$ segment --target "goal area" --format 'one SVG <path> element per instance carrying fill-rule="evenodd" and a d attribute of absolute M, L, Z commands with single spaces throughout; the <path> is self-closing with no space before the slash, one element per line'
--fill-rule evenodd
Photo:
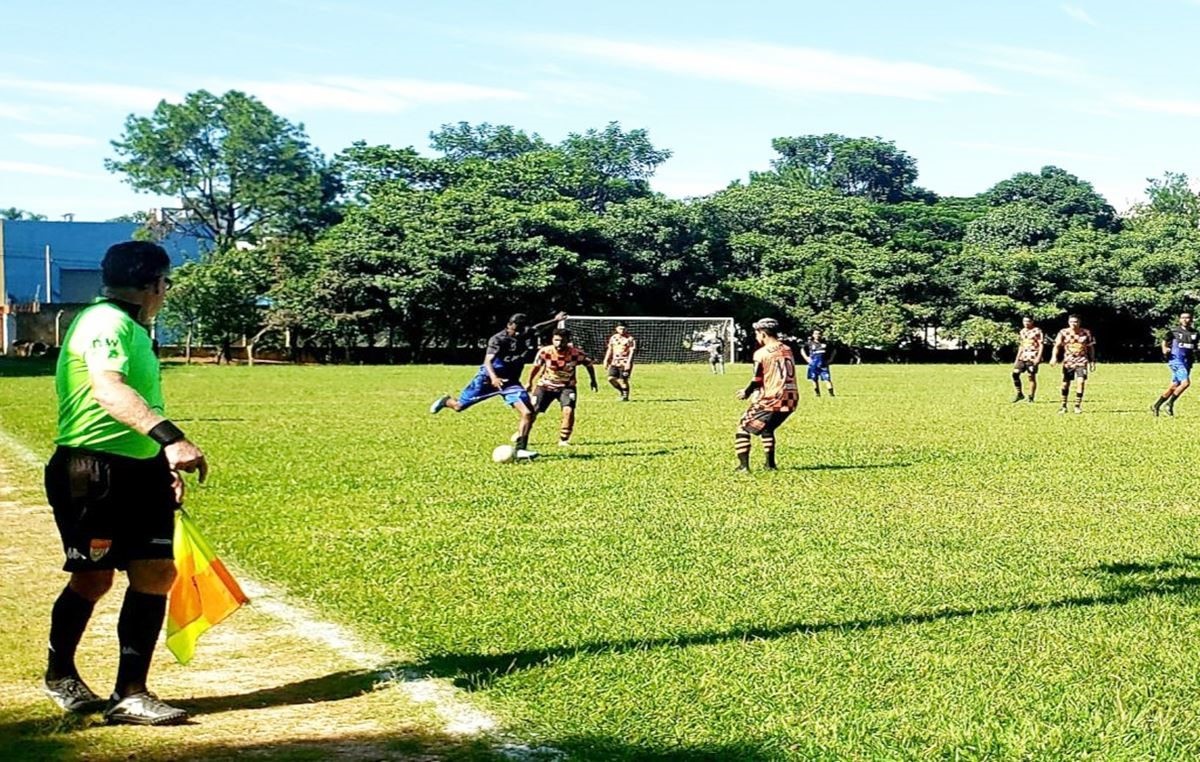
<path fill-rule="evenodd" d="M 607 343 L 617 324 L 625 325 L 629 334 L 636 339 L 635 363 L 708 363 L 711 347 L 719 346 L 724 362 L 733 362 L 735 347 L 734 319 L 729 317 L 570 316 L 564 324 L 572 333 L 572 342 L 598 361 L 603 359 Z"/>

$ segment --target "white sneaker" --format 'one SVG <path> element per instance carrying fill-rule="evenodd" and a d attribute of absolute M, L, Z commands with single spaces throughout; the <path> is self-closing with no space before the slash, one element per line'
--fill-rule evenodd
<path fill-rule="evenodd" d="M 435 400 L 430 407 L 429 413 L 436 414 L 445 407 L 447 402 L 450 398 L 448 394 Z"/>
<path fill-rule="evenodd" d="M 558 440 L 558 447 L 571 447 L 573 446 L 569 440 Z"/>
<path fill-rule="evenodd" d="M 515 454 L 515 458 L 519 460 L 531 460 L 539 456 L 538 452 L 527 449 L 518 449 Z"/>

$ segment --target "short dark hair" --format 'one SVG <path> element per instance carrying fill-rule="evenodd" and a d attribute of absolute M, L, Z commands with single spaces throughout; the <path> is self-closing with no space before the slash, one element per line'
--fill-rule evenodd
<path fill-rule="evenodd" d="M 108 248 L 102 261 L 102 281 L 105 286 L 115 288 L 144 288 L 154 283 L 171 269 L 170 257 L 161 246 L 147 241 L 126 241 L 112 246 Z"/>
<path fill-rule="evenodd" d="M 528 316 L 524 313 L 515 313 L 510 316 L 508 323 L 512 324 L 525 325 L 528 321 Z"/>
<path fill-rule="evenodd" d="M 1081 316 L 1076 313 L 1072 313 L 1068 315 L 1068 320 L 1072 319 L 1081 320 Z"/>
<path fill-rule="evenodd" d="M 561 337 L 568 342 L 572 336 L 571 330 L 564 328 L 557 328 L 552 332 L 552 336 L 557 336 Z"/>

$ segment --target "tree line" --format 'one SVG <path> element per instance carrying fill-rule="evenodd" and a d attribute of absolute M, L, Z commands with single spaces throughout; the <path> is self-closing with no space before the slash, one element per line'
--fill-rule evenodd
<path fill-rule="evenodd" d="M 130 115 L 107 166 L 138 190 L 182 198 L 183 212 L 172 223 L 211 243 L 202 260 L 180 266 L 163 321 L 195 341 L 227 345 L 238 338 L 278 341 L 285 333 L 295 345 L 339 353 L 367 346 L 401 348 L 410 359 L 432 358 L 445 348 L 475 346 L 512 312 L 645 315 L 732 315 L 744 322 L 770 313 L 798 333 L 818 326 L 842 344 L 894 357 L 917 355 L 933 340 L 954 341 L 989 356 L 1012 345 L 1022 315 L 1053 325 L 1075 311 L 1099 334 L 1102 357 L 1149 357 L 1156 331 L 1200 299 L 1200 200 L 1184 174 L 1169 172 L 1148 181 L 1146 202 L 1120 216 L 1089 182 L 1053 165 L 1004 179 L 974 197 L 942 197 L 918 185 L 917 160 L 887 139 L 826 134 L 776 138 L 771 166 L 706 197 L 676 200 L 651 191 L 650 179 L 672 152 L 654 145 L 647 131 L 611 123 L 552 142 L 513 126 L 458 123 L 431 132 L 430 152 L 357 142 L 327 160 L 309 141 L 302 125 L 290 123 L 247 94 L 197 91 L 178 104 L 163 102 L 148 116 Z M 146 235 L 165 232 L 149 221 Z"/>

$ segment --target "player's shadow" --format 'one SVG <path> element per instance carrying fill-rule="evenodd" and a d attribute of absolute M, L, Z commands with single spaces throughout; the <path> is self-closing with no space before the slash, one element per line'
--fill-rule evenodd
<path fill-rule="evenodd" d="M 861 470 L 903 468 L 915 466 L 915 462 L 909 461 L 897 461 L 898 462 L 850 464 L 841 463 L 823 464 L 808 464 L 792 466 L 786 465 L 780 466 L 779 471 L 823 471 L 846 470 Z"/>
<path fill-rule="evenodd" d="M 931 610 L 825 622 L 799 622 L 770 626 L 740 626 L 712 632 L 687 633 L 657 638 L 595 641 L 574 645 L 496 653 L 465 653 L 433 655 L 418 663 L 405 665 L 406 669 L 438 677 L 450 678 L 460 687 L 470 690 L 483 689 L 510 674 L 588 655 L 610 655 L 633 651 L 684 648 L 742 641 L 771 640 L 800 635 L 814 635 L 827 632 L 850 632 L 933 623 L 1012 613 L 1034 614 L 1062 609 L 1122 605 L 1140 598 L 1173 595 L 1200 598 L 1200 557 L 1184 556 L 1182 562 L 1122 562 L 1102 564 L 1084 571 L 1084 576 L 1095 579 L 1104 591 L 1093 595 L 1069 596 L 1047 601 L 1020 602 L 1011 604 L 937 608 Z"/>
<path fill-rule="evenodd" d="M 634 398 L 627 401 L 629 403 L 662 404 L 696 402 L 700 402 L 700 398 Z"/>
<path fill-rule="evenodd" d="M 662 447 L 656 449 L 628 450 L 614 452 L 610 451 L 598 452 L 582 452 L 576 451 L 543 453 L 538 459 L 542 460 L 603 460 L 626 457 L 633 458 L 654 457 L 672 454 L 685 448 L 671 447 Z"/>

